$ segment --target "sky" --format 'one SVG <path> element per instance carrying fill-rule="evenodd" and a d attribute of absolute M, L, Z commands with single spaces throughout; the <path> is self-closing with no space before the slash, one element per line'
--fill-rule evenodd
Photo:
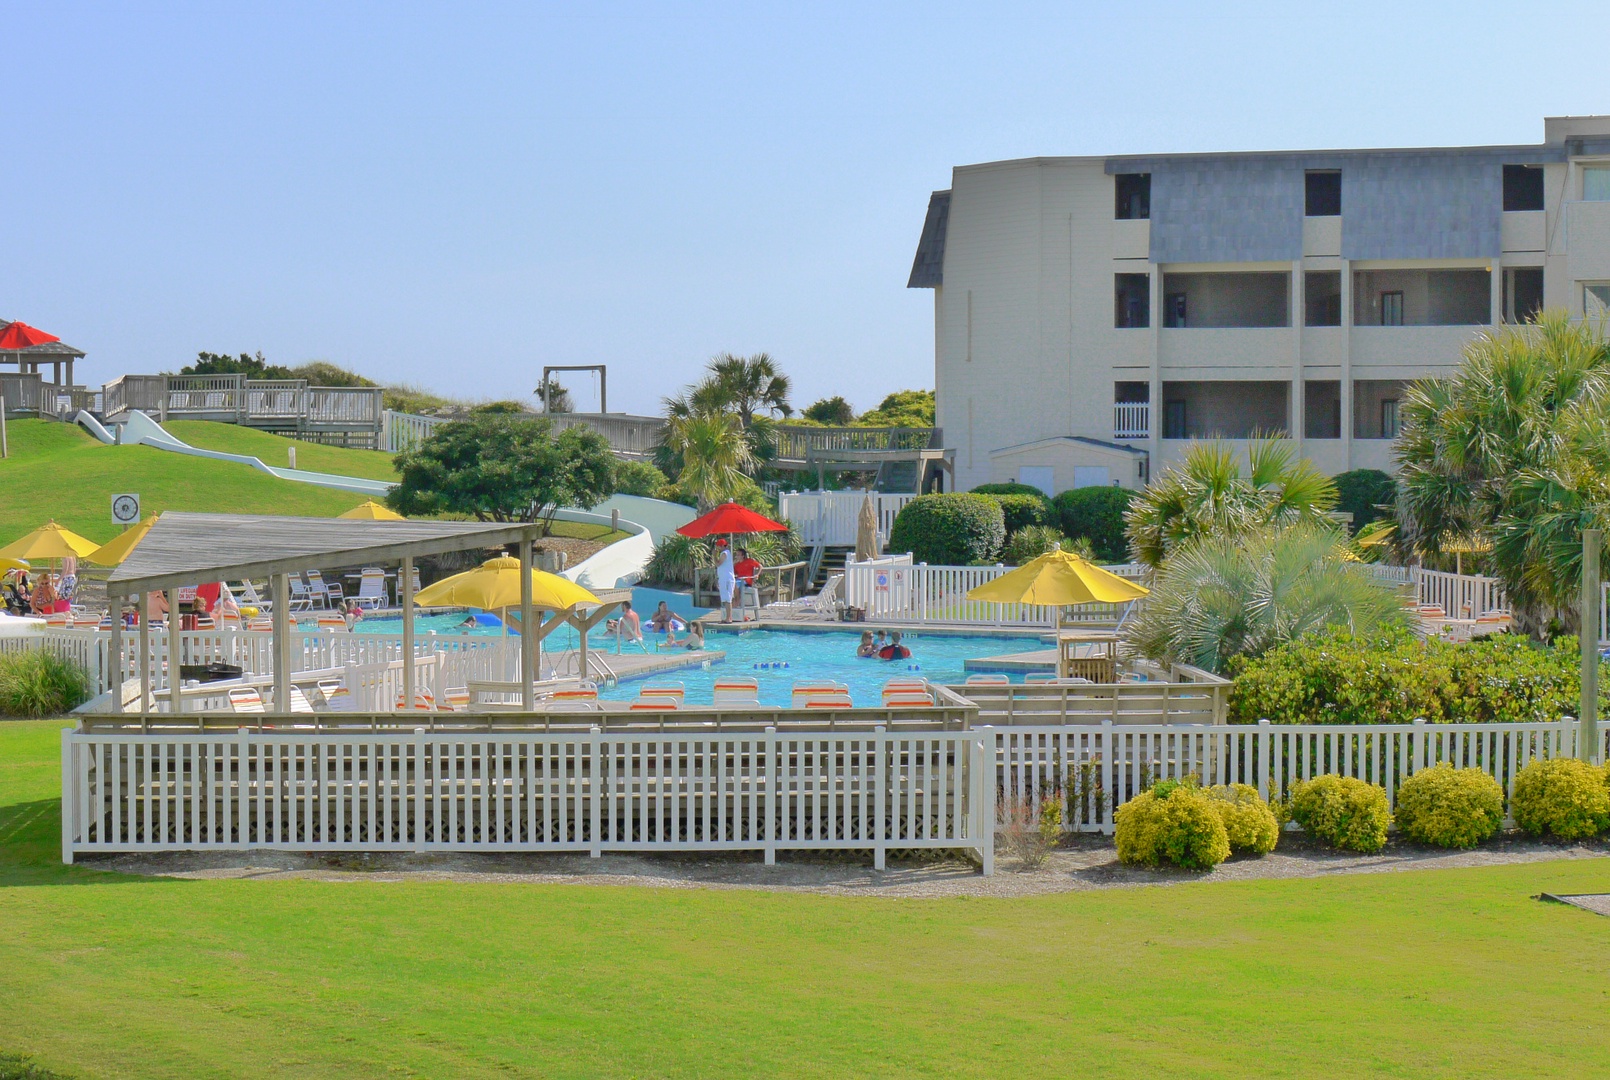
<path fill-rule="evenodd" d="M 792 376 L 796 406 L 839 393 L 863 411 L 894 390 L 933 385 L 932 292 L 905 288 L 930 191 L 947 187 L 953 165 L 1030 156 L 1540 142 L 1543 116 L 1610 112 L 1601 3 L 1059 4 L 309 4 L 0 3 L 7 47 L 0 63 L 0 124 L 9 147 L 0 170 L 0 318 L 21 318 L 86 351 L 78 380 L 92 385 L 125 373 L 177 370 L 200 352 L 260 352 L 277 364 L 327 359 L 386 383 L 411 383 L 459 398 L 530 400 L 544 364 L 608 364 L 610 410 L 652 413 L 714 354 L 767 352 Z M 578 409 L 597 407 L 591 377 L 570 377 Z"/>

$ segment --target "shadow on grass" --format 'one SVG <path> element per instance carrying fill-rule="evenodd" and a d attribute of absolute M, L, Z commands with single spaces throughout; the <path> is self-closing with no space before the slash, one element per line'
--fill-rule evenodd
<path fill-rule="evenodd" d="M 64 864 L 61 860 L 61 809 L 58 800 L 39 800 L 0 807 L 0 888 L 24 886 L 121 884 L 144 879 L 132 875 L 112 873 Z M 0 1071 L 0 1080 L 7 1074 Z"/>

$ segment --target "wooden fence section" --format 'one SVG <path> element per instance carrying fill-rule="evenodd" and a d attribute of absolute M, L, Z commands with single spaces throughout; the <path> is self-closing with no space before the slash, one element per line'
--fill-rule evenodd
<path fill-rule="evenodd" d="M 779 849 L 870 850 L 881 869 L 888 849 L 963 849 L 976 851 L 986 874 L 993 870 L 994 793 L 989 787 L 990 733 L 857 731 L 843 732 L 468 734 L 311 734 L 249 733 L 146 736 L 63 731 L 63 859 L 96 852 L 274 848 L 304 851 L 667 851 L 762 850 L 770 863 Z"/>
<path fill-rule="evenodd" d="M 393 453 L 398 453 L 412 449 L 429 437 L 440 424 L 448 422 L 445 418 L 411 414 L 385 409 L 382 418 L 380 449 Z"/>
<path fill-rule="evenodd" d="M 977 723 L 1014 727 L 1021 726 L 1073 724 L 1092 725 L 1106 721 L 1116 724 L 1225 724 L 1230 682 L 1204 672 L 1201 680 L 1150 681 L 1138 683 L 1050 685 L 1040 684 L 973 684 L 948 688 L 978 706 Z"/>
<path fill-rule="evenodd" d="M 645 459 L 650 458 L 663 439 L 666 422 L 664 418 L 620 413 L 547 413 L 556 434 L 571 427 L 588 427 L 605 437 L 614 453 L 632 459 Z"/>
<path fill-rule="evenodd" d="M 921 450 L 933 447 L 938 428 L 808 427 L 779 424 L 774 429 L 775 461 L 801 466 L 811 460 L 813 452 L 876 452 Z"/>
<path fill-rule="evenodd" d="M 4 415 L 8 418 L 30 417 L 39 415 L 46 397 L 42 376 L 35 372 L 0 373 L 0 396 L 4 405 Z"/>
<path fill-rule="evenodd" d="M 1555 723 L 1432 725 L 1422 721 L 1401 725 L 1240 725 L 1216 727 L 1112 724 L 997 728 L 997 782 L 1003 801 L 1038 800 L 1053 794 L 1066 800 L 1065 827 L 1075 831 L 1112 833 L 1115 810 L 1159 780 L 1193 777 L 1205 785 L 1243 783 L 1256 787 L 1265 799 L 1282 799 L 1294 783 L 1328 773 L 1356 777 L 1384 787 L 1393 806 L 1400 782 L 1415 772 L 1440 762 L 1483 769 L 1511 794 L 1516 773 L 1533 759 L 1576 756 L 1578 724 L 1568 717 Z"/>

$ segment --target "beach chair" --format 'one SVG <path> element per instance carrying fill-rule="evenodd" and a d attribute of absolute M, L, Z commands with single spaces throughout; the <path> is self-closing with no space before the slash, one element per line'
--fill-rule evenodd
<path fill-rule="evenodd" d="M 315 709 L 303 690 L 294 684 L 289 687 L 290 713 L 314 713 Z"/>
<path fill-rule="evenodd" d="M 791 695 L 794 708 L 802 707 L 804 701 L 814 696 L 848 693 L 847 685 L 831 680 L 796 680 L 792 686 Z"/>
<path fill-rule="evenodd" d="M 802 705 L 797 697 L 795 700 L 794 708 L 815 709 L 846 709 L 853 708 L 854 704 L 847 690 L 841 692 L 823 693 L 813 695 L 806 698 Z"/>
<path fill-rule="evenodd" d="M 641 697 L 630 703 L 628 707 L 629 711 L 636 712 L 650 711 L 655 712 L 663 712 L 678 711 L 681 706 L 676 699 L 668 697 Z"/>
<path fill-rule="evenodd" d="M 1011 682 L 1007 675 L 999 673 L 975 673 L 967 676 L 964 685 L 982 686 L 987 685 L 1007 685 Z"/>
<path fill-rule="evenodd" d="M 239 687 L 228 690 L 228 698 L 231 710 L 235 713 L 253 713 L 260 714 L 266 712 L 260 693 L 255 687 Z"/>
<path fill-rule="evenodd" d="M 293 612 L 298 611 L 312 611 L 316 597 L 299 575 L 291 574 L 288 576 L 289 592 L 289 610 Z"/>
<path fill-rule="evenodd" d="M 1033 672 L 1025 675 L 1024 680 L 1025 684 L 1038 684 L 1047 683 L 1055 681 L 1058 677 L 1054 672 Z"/>
<path fill-rule="evenodd" d="M 413 711 L 437 711 L 437 707 L 433 693 L 427 689 L 415 687 Z M 409 711 L 405 703 L 405 697 L 404 693 L 398 693 L 395 703 L 395 711 Z"/>
<path fill-rule="evenodd" d="M 550 693 L 547 699 L 549 703 L 562 703 L 589 702 L 596 705 L 598 698 L 598 692 L 596 687 L 589 684 L 573 689 L 556 690 Z"/>
<path fill-rule="evenodd" d="M 470 711 L 472 696 L 467 687 L 448 687 L 444 692 L 444 697 L 440 709 L 449 712 L 466 712 Z"/>
<path fill-rule="evenodd" d="M 342 682 L 332 679 L 319 680 L 316 686 L 319 694 L 327 711 L 338 712 L 346 712 L 351 710 L 351 698 L 350 693 Z"/>
<path fill-rule="evenodd" d="M 713 704 L 717 706 L 758 706 L 759 687 L 758 681 L 752 678 L 738 677 L 716 680 L 713 689 Z"/>
<path fill-rule="evenodd" d="M 254 583 L 248 579 L 242 579 L 240 586 L 241 599 L 239 602 L 249 606 L 255 606 L 261 613 L 269 613 L 272 609 L 272 601 L 261 596 Z"/>
<path fill-rule="evenodd" d="M 344 617 L 339 615 L 327 614 L 318 616 L 317 627 L 319 631 L 346 632 L 349 628 Z"/>
<path fill-rule="evenodd" d="M 218 615 L 218 624 L 220 628 L 228 630 L 238 630 L 242 628 L 243 621 L 241 615 L 235 611 L 223 611 Z"/>
<path fill-rule="evenodd" d="M 246 623 L 246 629 L 250 631 L 261 632 L 272 632 L 273 628 L 273 621 L 271 617 L 265 616 L 254 616 Z"/>
<path fill-rule="evenodd" d="M 929 694 L 918 692 L 904 692 L 902 693 L 885 693 L 882 699 L 882 707 L 888 708 L 931 707 L 936 703 Z"/>
<path fill-rule="evenodd" d="M 387 603 L 385 588 L 386 576 L 381 568 L 364 568 L 361 573 L 358 592 L 354 598 L 359 607 L 365 610 L 375 610 L 385 607 Z"/>
<path fill-rule="evenodd" d="M 639 689 L 639 700 L 658 699 L 672 700 L 679 706 L 685 702 L 685 688 L 682 682 L 669 682 L 645 685 Z"/>
<path fill-rule="evenodd" d="M 344 599 L 342 587 L 337 583 L 327 583 L 323 580 L 321 571 L 309 569 L 306 573 L 309 591 L 316 600 L 321 600 L 325 607 L 333 607 L 339 605 Z"/>
<path fill-rule="evenodd" d="M 215 619 L 209 615 L 197 615 L 195 618 L 195 629 L 199 631 L 208 631 L 217 629 L 218 625 Z"/>

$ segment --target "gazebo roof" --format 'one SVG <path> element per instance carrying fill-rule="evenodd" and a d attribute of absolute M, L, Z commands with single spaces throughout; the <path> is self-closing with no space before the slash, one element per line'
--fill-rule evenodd
<path fill-rule="evenodd" d="M 541 528 L 536 524 L 439 521 L 372 521 L 256 515 L 165 512 L 135 549 L 108 579 L 108 594 L 119 596 L 231 578 L 272 575 L 326 566 L 388 561 L 477 548 L 490 548 L 538 537 Z"/>
<path fill-rule="evenodd" d="M 86 355 L 83 351 L 63 342 L 57 341 L 34 346 L 19 350 L 0 350 L 0 362 L 15 363 L 21 360 L 65 358 L 81 359 Z M 0 319 L 0 333 L 11 324 L 10 320 Z"/>

